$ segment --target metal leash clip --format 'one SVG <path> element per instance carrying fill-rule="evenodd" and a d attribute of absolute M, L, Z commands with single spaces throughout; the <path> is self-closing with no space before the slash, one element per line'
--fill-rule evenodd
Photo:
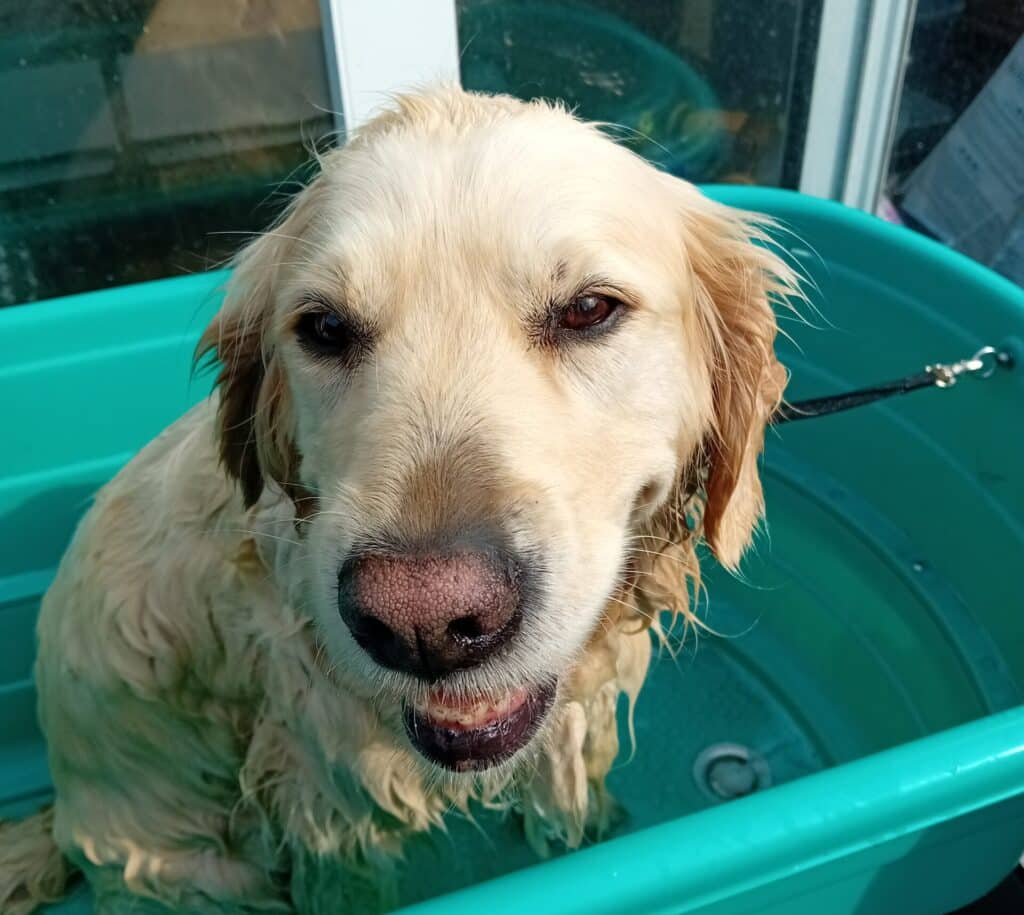
<path fill-rule="evenodd" d="M 935 378 L 935 387 L 946 388 L 954 386 L 961 374 L 983 379 L 990 378 L 999 365 L 1007 362 L 1009 358 L 1007 354 L 999 352 L 993 346 L 985 346 L 970 357 L 951 364 L 938 364 L 925 366 L 925 371 Z"/>
<path fill-rule="evenodd" d="M 1009 348 L 999 349 L 992 346 L 984 346 L 971 357 L 949 364 L 936 364 L 927 366 L 913 375 L 867 388 L 863 388 L 839 394 L 781 404 L 771 416 L 770 422 L 775 425 L 837 413 L 872 403 L 879 400 L 931 387 L 948 388 L 954 386 L 961 375 L 983 379 L 991 377 L 998 368 L 1009 369 L 1014 366 L 1014 358 Z"/>

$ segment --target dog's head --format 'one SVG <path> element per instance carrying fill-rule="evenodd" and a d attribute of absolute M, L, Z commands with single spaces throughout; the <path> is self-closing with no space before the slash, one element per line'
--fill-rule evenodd
<path fill-rule="evenodd" d="M 770 299 L 793 288 L 791 277 L 744 216 L 703 197 L 694 187 L 660 172 L 558 108 L 447 90 L 405 98 L 325 159 L 320 176 L 299 195 L 280 224 L 243 252 L 222 310 L 201 344 L 221 360 L 220 409 L 223 460 L 251 507 L 268 488 L 282 489 L 294 499 L 306 566 L 306 600 L 339 678 L 369 698 L 430 759 L 447 769 L 478 770 L 510 759 L 529 743 L 595 631 L 636 604 L 636 592 L 686 603 L 685 579 L 674 575 L 665 551 L 702 534 L 722 563 L 735 567 L 763 510 L 757 463 L 767 419 L 781 396 L 785 375 L 772 353 L 776 327 Z"/>

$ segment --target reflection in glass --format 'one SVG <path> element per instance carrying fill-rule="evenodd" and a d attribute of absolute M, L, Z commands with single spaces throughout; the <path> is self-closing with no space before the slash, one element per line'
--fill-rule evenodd
<path fill-rule="evenodd" d="M 217 263 L 238 247 L 243 236 L 211 233 L 256 231 L 272 220 L 280 204 L 274 188 L 308 159 L 307 147 L 332 129 L 317 0 L 82 0 L 35 0 L 0 12 L 0 202 L 0 306 L 202 269 Z"/>
<path fill-rule="evenodd" d="M 532 0 L 458 0 L 462 77 L 465 88 L 563 100 L 585 118 L 617 124 L 624 143 L 672 172 L 688 179 L 797 186 L 821 3 L 795 0 L 660 0 L 641 4 L 624 0 L 555 3 Z"/>

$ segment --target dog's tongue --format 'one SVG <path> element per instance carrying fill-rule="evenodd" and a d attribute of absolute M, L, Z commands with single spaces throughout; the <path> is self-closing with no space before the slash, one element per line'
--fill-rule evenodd
<path fill-rule="evenodd" d="M 441 688 L 435 689 L 428 695 L 426 703 L 418 712 L 432 724 L 454 731 L 466 731 L 480 729 L 509 717 L 520 708 L 530 695 L 528 688 L 521 687 L 498 698 L 479 696 L 475 697 L 451 696 Z"/>

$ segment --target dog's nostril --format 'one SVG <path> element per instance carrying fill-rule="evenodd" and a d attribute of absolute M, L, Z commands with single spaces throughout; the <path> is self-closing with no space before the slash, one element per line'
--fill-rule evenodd
<path fill-rule="evenodd" d="M 461 642 L 471 642 L 476 640 L 485 634 L 478 617 L 471 615 L 459 618 L 449 623 L 447 627 L 447 631 L 448 635 Z"/>
<path fill-rule="evenodd" d="M 361 616 L 353 634 L 356 640 L 364 649 L 378 652 L 387 651 L 398 646 L 398 638 L 395 632 L 381 621 L 371 616 Z"/>

